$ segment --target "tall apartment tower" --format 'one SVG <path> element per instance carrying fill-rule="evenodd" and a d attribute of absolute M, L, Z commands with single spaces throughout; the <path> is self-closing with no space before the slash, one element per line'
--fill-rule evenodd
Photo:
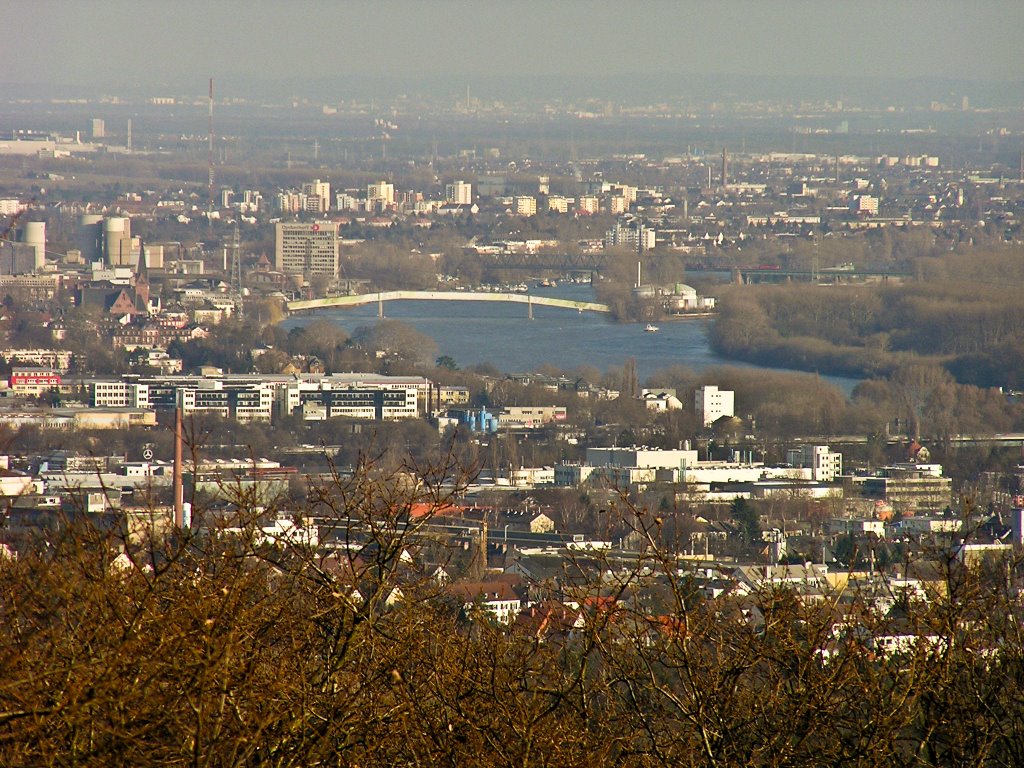
<path fill-rule="evenodd" d="M 327 212 L 330 208 L 330 183 L 316 179 L 310 183 L 303 184 L 302 191 L 308 198 L 312 197 L 317 199 L 317 210 L 320 212 Z"/>
<path fill-rule="evenodd" d="M 383 180 L 377 183 L 368 185 L 367 190 L 367 199 L 368 205 L 377 204 L 385 207 L 394 205 L 395 201 L 395 194 L 394 185 Z"/>
<path fill-rule="evenodd" d="M 537 213 L 537 202 L 535 197 L 529 196 L 517 196 L 514 199 L 513 207 L 516 215 L 526 217 L 535 216 Z"/>
<path fill-rule="evenodd" d="M 295 274 L 337 276 L 339 268 L 339 242 L 338 237 L 339 225 L 335 222 L 281 222 L 276 225 L 275 266 L 278 271 Z"/>
<path fill-rule="evenodd" d="M 461 180 L 446 185 L 445 196 L 447 202 L 462 205 L 468 205 L 472 203 L 472 184 Z"/>
<path fill-rule="evenodd" d="M 798 448 L 787 450 L 787 462 L 795 467 L 808 468 L 812 470 L 812 479 L 816 482 L 832 482 L 842 474 L 842 454 L 830 451 L 828 445 L 805 445 Z"/>
<path fill-rule="evenodd" d="M 91 121 L 91 135 L 93 139 L 105 138 L 105 121 L 100 118 L 93 118 Z"/>
<path fill-rule="evenodd" d="M 720 390 L 714 385 L 705 385 L 695 391 L 695 414 L 705 428 L 724 416 L 734 416 L 734 391 Z"/>

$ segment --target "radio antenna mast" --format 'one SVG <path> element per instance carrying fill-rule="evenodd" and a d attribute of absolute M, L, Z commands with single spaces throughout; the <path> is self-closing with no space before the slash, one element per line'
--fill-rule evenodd
<path fill-rule="evenodd" d="M 244 318 L 244 302 L 241 267 L 239 225 L 236 219 L 234 227 L 232 243 L 232 258 L 230 282 L 235 296 L 236 308 L 239 319 Z"/>
<path fill-rule="evenodd" d="M 208 111 L 208 175 L 209 197 L 209 211 L 212 212 L 214 205 L 214 183 L 215 179 L 214 168 L 214 138 L 213 125 L 214 103 L 214 82 L 212 76 L 209 80 Z"/>

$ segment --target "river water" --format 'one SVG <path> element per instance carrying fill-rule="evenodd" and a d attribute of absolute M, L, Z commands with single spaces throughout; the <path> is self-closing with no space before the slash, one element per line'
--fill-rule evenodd
<path fill-rule="evenodd" d="M 622 366 L 628 358 L 635 358 L 640 381 L 658 370 L 679 364 L 698 371 L 711 366 L 731 365 L 757 367 L 723 358 L 712 351 L 707 334 L 713 321 L 709 317 L 659 322 L 659 332 L 646 332 L 644 323 L 616 323 L 603 314 L 533 306 L 533 321 L 527 318 L 527 305 L 492 302 L 400 301 L 385 302 L 384 311 L 387 317 L 407 324 L 437 341 L 439 355 L 450 356 L 460 368 L 487 362 L 506 372 L 530 372 L 545 364 L 568 370 L 587 364 L 603 371 L 614 366 Z M 350 334 L 359 327 L 378 322 L 376 303 L 352 308 L 323 310 L 310 315 L 292 316 L 281 324 L 286 329 L 307 323 L 314 317 L 329 319 Z M 593 291 L 587 286 L 568 285 L 531 291 L 535 294 L 593 302 Z M 859 380 L 840 377 L 822 376 L 848 394 Z"/>

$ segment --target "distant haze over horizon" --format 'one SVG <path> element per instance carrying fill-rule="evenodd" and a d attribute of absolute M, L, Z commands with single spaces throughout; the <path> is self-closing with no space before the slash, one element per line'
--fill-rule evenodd
<path fill-rule="evenodd" d="M 875 79 L 888 88 L 908 80 L 984 93 L 991 102 L 1018 105 L 1023 101 L 1024 63 L 1016 41 L 1024 27 L 1024 3 L 934 1 L 837 3 L 788 0 L 769 2 L 544 2 L 529 0 L 507 3 L 391 0 L 383 2 L 201 3 L 191 0 L 167 3 L 108 0 L 89 4 L 41 0 L 8 6 L 4 18 L 13 33 L 5 39 L 4 90 L 13 98 L 27 87 L 116 92 L 124 90 L 203 94 L 209 76 L 249 97 L 262 91 L 314 97 L 322 89 L 324 100 L 339 99 L 339 85 L 361 93 L 387 85 L 389 91 L 459 92 L 468 85 L 491 91 L 490 98 L 571 94 L 579 87 L 598 98 L 622 98 L 632 93 L 706 96 L 723 86 L 748 99 L 766 87 L 771 97 L 804 98 L 834 91 L 833 98 L 843 98 L 843 88 L 865 92 Z"/>

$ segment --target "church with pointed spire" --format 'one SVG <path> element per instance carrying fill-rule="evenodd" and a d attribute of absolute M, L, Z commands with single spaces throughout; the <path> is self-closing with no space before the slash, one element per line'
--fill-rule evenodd
<path fill-rule="evenodd" d="M 122 322 L 128 322 L 140 317 L 147 317 L 151 312 L 151 286 L 145 246 L 140 239 L 139 256 L 135 271 L 126 285 L 116 284 L 110 280 L 95 281 L 80 287 L 78 306 L 85 308 L 93 307 L 98 308 L 109 318 L 115 318 Z"/>

